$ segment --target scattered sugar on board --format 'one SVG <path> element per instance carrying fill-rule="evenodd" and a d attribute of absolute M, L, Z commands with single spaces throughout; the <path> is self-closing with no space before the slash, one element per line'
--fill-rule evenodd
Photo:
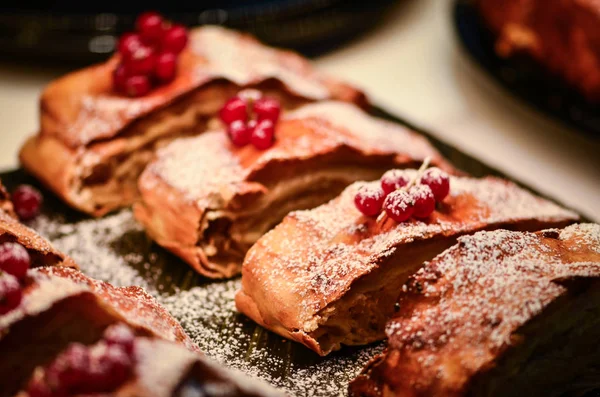
<path fill-rule="evenodd" d="M 80 266 L 82 271 L 91 277 L 107 281 L 116 286 L 138 285 L 143 287 L 169 310 L 173 316 L 180 321 L 185 330 L 208 356 L 230 367 L 236 368 L 256 378 L 262 379 L 294 396 L 321 397 L 346 395 L 348 384 L 374 355 L 382 351 L 383 344 L 357 349 L 345 349 L 343 353 L 334 353 L 328 357 L 322 358 L 298 344 L 288 341 L 259 327 L 236 311 L 233 298 L 240 284 L 240 280 L 206 282 L 186 290 L 179 290 L 173 268 L 183 269 L 193 275 L 192 271 L 175 258 L 149 241 L 128 209 L 99 219 L 86 219 L 68 224 L 63 217 L 41 215 L 29 225 L 48 239 L 59 249 L 71 256 Z"/>

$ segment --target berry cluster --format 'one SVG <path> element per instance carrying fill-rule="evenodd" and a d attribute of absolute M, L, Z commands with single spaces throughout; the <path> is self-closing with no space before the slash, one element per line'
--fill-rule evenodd
<path fill-rule="evenodd" d="M 157 13 L 153 12 L 148 12 L 139 16 L 136 22 L 137 32 L 127 33 L 122 36 L 118 45 L 118 51 L 121 57 L 121 62 L 113 72 L 113 84 L 115 91 L 134 97 L 142 96 L 148 93 L 155 85 L 167 83 L 173 80 L 176 74 L 178 56 L 188 43 L 188 32 L 182 25 L 170 23 Z"/>
<path fill-rule="evenodd" d="M 131 376 L 135 359 L 134 354 L 135 336 L 130 328 L 121 324 L 107 328 L 101 341 L 90 347 L 77 343 L 73 343 L 50 364 L 44 369 L 38 370 L 29 384 L 27 390 L 29 397 L 64 397 L 74 395 L 82 395 L 108 393 L 113 391 L 121 385 Z"/>
<path fill-rule="evenodd" d="M 0 315 L 3 315 L 15 309 L 20 305 L 22 298 L 22 287 L 21 282 L 25 279 L 27 272 L 31 265 L 31 260 L 28 252 L 22 245 L 12 242 L 6 242 L 0 245 Z"/>
<path fill-rule="evenodd" d="M 39 214 L 43 200 L 41 193 L 36 189 L 29 185 L 20 185 L 12 192 L 12 200 L 15 211 L 21 220 L 25 221 L 33 219 Z"/>
<path fill-rule="evenodd" d="M 220 111 L 220 119 L 227 127 L 227 132 L 233 144 L 240 147 L 245 146 L 250 143 L 258 149 L 263 150 L 267 149 L 273 145 L 275 137 L 275 126 L 279 118 L 281 110 L 279 101 L 273 98 L 263 97 L 259 91 L 253 90 L 244 90 L 237 95 L 226 102 Z"/>
<path fill-rule="evenodd" d="M 449 176 L 443 171 L 438 168 L 431 168 L 423 171 L 411 171 L 391 170 L 385 173 L 380 180 L 382 187 L 375 187 L 363 186 L 357 193 L 355 197 L 355 204 L 359 211 L 368 216 L 377 216 L 384 209 L 387 216 L 397 222 L 403 222 L 412 217 L 421 219 L 429 217 L 435 209 L 436 202 L 440 202 L 448 195 L 450 187 Z"/>

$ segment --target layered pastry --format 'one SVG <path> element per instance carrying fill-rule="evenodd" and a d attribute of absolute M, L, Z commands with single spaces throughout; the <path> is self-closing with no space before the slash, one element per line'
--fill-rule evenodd
<path fill-rule="evenodd" d="M 596 0 L 476 0 L 477 5 L 484 20 L 496 35 L 496 52 L 504 58 L 519 54 L 525 54 L 537 60 L 540 64 L 572 85 L 591 101 L 600 102 L 600 30 L 597 26 L 600 22 L 600 8 Z"/>
<path fill-rule="evenodd" d="M 22 387 L 36 366 L 45 365 L 70 343 L 92 344 L 99 340 L 107 327 L 117 323 L 126 323 L 136 335 L 157 337 L 180 344 L 190 350 L 197 351 L 197 347 L 164 308 L 142 289 L 138 287 L 126 287 L 118 288 L 106 283 L 91 279 L 76 270 L 65 267 L 44 267 L 29 270 L 17 287 L 22 296 L 14 307 L 0 315 L 0 373 L 12 375 L 0 377 L 0 396 L 10 396 Z M 2 275 L 0 282 L 0 292 L 6 297 L 6 288 L 12 286 L 4 282 L 6 275 Z"/>
<path fill-rule="evenodd" d="M 242 271 L 242 285 L 235 298 L 237 309 L 262 326 L 287 338 L 300 342 L 322 356 L 345 345 L 360 345 L 383 339 L 385 324 L 394 312 L 394 304 L 404 282 L 426 262 L 455 243 L 458 236 L 488 229 L 536 230 L 567 225 L 578 219 L 577 215 L 541 198 L 537 197 L 508 181 L 493 177 L 478 179 L 467 177 L 450 177 L 450 192 L 425 219 L 411 218 L 401 223 L 387 217 L 369 217 L 362 214 L 355 205 L 356 194 L 364 189 L 377 189 L 380 182 L 358 182 L 348 187 L 339 197 L 313 210 L 292 212 L 276 227 L 259 240 L 246 255 Z M 412 178 L 414 171 L 404 170 Z"/>
<path fill-rule="evenodd" d="M 57 356 L 51 364 L 36 369 L 25 391 L 20 392 L 17 397 L 100 395 L 120 397 L 282 397 L 283 394 L 236 371 L 229 370 L 210 361 L 203 356 L 161 339 L 135 336 L 122 324 L 108 328 L 103 339 L 90 346 L 72 344 Z M 75 373 L 75 376 L 63 376 L 64 373 Z"/>
<path fill-rule="evenodd" d="M 387 326 L 388 346 L 384 353 L 372 360 L 350 387 L 350 396 L 548 396 L 581 395 L 600 386 L 598 371 L 600 365 L 600 224 L 579 224 L 561 230 L 553 229 L 532 233 L 503 231 L 483 232 L 460 238 L 458 244 L 438 256 L 409 279 L 399 296 L 397 312 Z"/>
<path fill-rule="evenodd" d="M 156 242 L 182 258 L 201 274 L 210 277 L 229 277 L 239 273 L 242 259 L 250 246 L 290 211 L 315 207 L 334 197 L 353 181 L 376 179 L 388 169 L 394 167 L 414 167 L 430 156 L 432 163 L 449 170 L 453 169 L 423 137 L 400 126 L 371 117 L 353 105 L 333 101 L 306 105 L 284 116 L 277 125 L 275 142 L 265 151 L 251 146 L 238 147 L 232 143 L 224 131 L 214 130 L 192 138 L 179 139 L 159 151 L 156 160 L 151 162 L 140 178 L 139 185 L 142 200 L 133 207 L 136 218 L 144 225 L 147 232 Z"/>
<path fill-rule="evenodd" d="M 98 217 L 111 210 L 131 204 L 137 196 L 136 182 L 139 175 L 157 148 L 176 137 L 197 134 L 205 130 L 208 120 L 218 112 L 226 101 L 243 88 L 257 88 L 270 97 L 277 98 L 286 110 L 307 102 L 334 99 L 365 105 L 366 99 L 360 91 L 315 71 L 307 60 L 294 53 L 265 47 L 249 36 L 217 27 L 201 27 L 190 32 L 189 43 L 179 56 L 177 74 L 171 82 L 161 85 L 144 96 L 131 98 L 113 90 L 113 74 L 121 62 L 120 56 L 116 55 L 104 63 L 69 74 L 51 83 L 43 92 L 40 103 L 41 118 L 39 134 L 27 141 L 20 154 L 20 160 L 24 167 L 73 207 Z"/>

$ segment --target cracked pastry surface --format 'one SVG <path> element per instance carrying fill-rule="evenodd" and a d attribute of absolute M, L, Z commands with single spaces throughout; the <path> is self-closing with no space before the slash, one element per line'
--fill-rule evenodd
<path fill-rule="evenodd" d="M 210 277 L 229 277 L 239 273 L 242 259 L 249 247 L 261 236 L 292 210 L 311 208 L 321 204 L 334 197 L 349 184 L 360 179 L 375 179 L 390 168 L 416 167 L 427 157 L 432 157 L 432 163 L 450 171 L 454 170 L 423 137 L 402 127 L 371 117 L 352 105 L 333 101 L 306 105 L 284 116 L 277 126 L 275 144 L 263 152 L 249 146 L 240 148 L 233 145 L 224 131 L 209 131 L 197 137 L 177 140 L 158 152 L 156 160 L 152 161 L 139 179 L 141 201 L 134 206 L 135 216 L 154 240 L 186 261 L 203 275 Z"/>
<path fill-rule="evenodd" d="M 109 325 L 121 322 L 128 324 L 138 335 L 157 337 L 180 344 L 192 351 L 198 351 L 198 347 L 190 339 L 175 319 L 147 293 L 141 287 L 114 287 L 107 283 L 89 278 L 76 270 L 64 267 L 43 267 L 30 270 L 25 281 L 23 300 L 17 308 L 0 317 L 0 349 L 3 353 L 0 358 L 0 373 L 11 373 L 12 377 L 1 377 L 0 382 L 0 396 L 8 396 L 17 391 L 31 375 L 36 366 L 46 364 L 69 343 L 76 342 L 92 344 L 101 337 L 102 333 Z"/>
<path fill-rule="evenodd" d="M 73 207 L 98 217 L 114 209 L 129 205 L 137 198 L 136 180 L 155 150 L 175 138 L 203 132 L 210 119 L 215 116 L 226 100 L 245 87 L 258 88 L 267 95 L 279 99 L 284 109 L 292 109 L 305 102 L 334 99 L 366 105 L 365 95 L 354 88 L 315 71 L 307 60 L 294 53 L 266 47 L 249 36 L 221 28 L 208 26 L 191 30 L 189 46 L 180 54 L 178 74 L 174 81 L 156 89 L 144 97 L 130 98 L 115 94 L 112 89 L 112 71 L 119 61 L 117 55 L 104 63 L 69 74 L 51 83 L 44 91 L 40 100 L 41 118 L 39 134 L 29 139 L 21 150 L 20 159 L 23 166 Z"/>
<path fill-rule="evenodd" d="M 600 351 L 597 343 L 600 332 L 600 224 L 576 224 L 561 230 L 553 229 L 530 233 L 504 231 L 482 232 L 459 239 L 459 243 L 438 256 L 409 279 L 398 298 L 398 311 L 387 325 L 388 347 L 382 354 L 372 360 L 350 387 L 350 395 L 367 397 L 382 396 L 464 396 L 582 395 L 600 385 L 596 372 L 600 361 Z"/>
<path fill-rule="evenodd" d="M 403 283 L 426 262 L 453 244 L 458 236 L 486 229 L 506 228 L 518 230 L 535 230 L 566 225 L 578 219 L 577 215 L 530 193 L 505 180 L 492 177 L 480 179 L 464 177 L 450 177 L 450 193 L 426 221 L 412 219 L 399 224 L 389 219 L 382 223 L 364 216 L 354 206 L 355 193 L 366 183 L 360 181 L 350 186 L 337 198 L 313 210 L 292 212 L 275 228 L 257 241 L 245 257 L 242 272 L 242 288 L 236 295 L 236 307 L 259 324 L 285 337 L 302 343 L 322 356 L 345 345 L 361 345 L 383 339 L 385 323 L 394 313 L 394 304 Z M 379 181 L 369 183 L 375 186 Z"/>

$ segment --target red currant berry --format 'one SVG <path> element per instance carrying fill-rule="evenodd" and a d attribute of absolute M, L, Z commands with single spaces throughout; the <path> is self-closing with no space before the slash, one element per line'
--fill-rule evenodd
<path fill-rule="evenodd" d="M 165 31 L 161 40 L 161 49 L 164 51 L 174 52 L 172 53 L 178 54 L 184 49 L 187 44 L 188 40 L 188 34 L 186 29 L 183 25 L 175 24 Z"/>
<path fill-rule="evenodd" d="M 14 209 L 20 219 L 26 221 L 34 218 L 39 214 L 43 200 L 41 193 L 36 189 L 29 185 L 19 185 L 14 191 L 12 195 L 12 201 L 14 205 Z"/>
<path fill-rule="evenodd" d="M 126 81 L 128 76 L 126 69 L 123 64 L 119 64 L 113 71 L 113 86 L 115 91 L 121 93 L 125 92 Z"/>
<path fill-rule="evenodd" d="M 275 132 L 274 123 L 268 119 L 263 119 L 265 120 L 258 121 L 256 126 L 252 132 L 251 142 L 257 149 L 261 150 L 265 150 L 269 148 L 273 145 Z"/>
<path fill-rule="evenodd" d="M 249 127 L 244 121 L 240 120 L 236 120 L 229 124 L 227 132 L 233 144 L 237 146 L 242 147 L 250 143 L 252 135 L 252 131 Z"/>
<path fill-rule="evenodd" d="M 150 90 L 151 86 L 149 78 L 146 76 L 129 76 L 126 81 L 125 87 L 127 95 L 134 97 L 139 97 L 147 94 Z"/>
<path fill-rule="evenodd" d="M 17 278 L 12 275 L 6 273 L 0 274 L 0 315 L 3 315 L 13 310 L 19 306 L 21 302 L 22 298 L 22 291 L 21 286 Z"/>
<path fill-rule="evenodd" d="M 126 33 L 120 38 L 118 46 L 118 50 L 122 57 L 129 58 L 139 47 L 143 45 L 139 35 L 135 33 Z"/>
<path fill-rule="evenodd" d="M 229 125 L 235 121 L 240 120 L 245 122 L 247 119 L 247 105 L 245 101 L 241 98 L 236 96 L 228 100 L 221 109 L 219 114 L 221 119 L 225 124 Z"/>
<path fill-rule="evenodd" d="M 154 43 L 162 37 L 163 31 L 162 25 L 163 23 L 163 18 L 158 13 L 154 12 L 147 12 L 140 15 L 137 19 L 136 24 L 137 30 L 138 30 L 143 41 L 147 43 Z"/>
<path fill-rule="evenodd" d="M 89 380 L 92 364 L 89 349 L 84 345 L 77 343 L 73 343 L 62 353 L 54 361 L 46 370 L 46 382 L 54 388 L 77 393 L 86 392 L 87 383 Z"/>
<path fill-rule="evenodd" d="M 124 64 L 127 70 L 130 75 L 147 75 L 151 74 L 154 70 L 156 63 L 156 55 L 153 48 L 148 46 L 142 45 L 135 50 L 130 56 L 124 59 Z"/>
<path fill-rule="evenodd" d="M 104 350 L 92 367 L 92 371 L 87 392 L 106 392 L 113 391 L 121 385 L 130 377 L 132 370 L 133 362 L 128 354 L 120 346 L 112 345 L 106 345 Z"/>
<path fill-rule="evenodd" d="M 28 397 L 55 397 L 51 390 L 42 377 L 36 377 L 29 383 L 27 387 L 27 391 Z"/>
<path fill-rule="evenodd" d="M 426 218 L 430 216 L 433 212 L 435 208 L 436 201 L 432 191 L 427 185 L 422 184 L 420 185 L 412 186 L 407 192 L 413 196 L 415 200 L 413 216 L 416 218 Z"/>
<path fill-rule="evenodd" d="M 119 346 L 123 348 L 125 352 L 131 355 L 133 351 L 135 339 L 135 335 L 131 329 L 127 326 L 123 324 L 118 324 L 110 327 L 105 330 L 104 335 L 104 339 L 107 345 L 111 346 L 114 345 Z"/>
<path fill-rule="evenodd" d="M 375 216 L 379 214 L 381 210 L 385 197 L 383 190 L 378 187 L 362 186 L 358 191 L 355 197 L 354 201 L 355 205 L 360 212 L 367 216 Z"/>
<path fill-rule="evenodd" d="M 440 201 L 444 199 L 448 194 L 450 189 L 450 180 L 448 174 L 438 168 L 434 167 L 426 170 L 420 179 L 420 183 L 424 184 L 430 187 L 435 197 L 436 201 Z"/>
<path fill-rule="evenodd" d="M 271 120 L 274 123 L 276 123 L 279 117 L 281 109 L 279 103 L 276 99 L 270 98 L 261 98 L 255 101 L 253 109 L 259 121 L 265 119 Z"/>
<path fill-rule="evenodd" d="M 410 172 L 399 170 L 394 169 L 389 171 L 385 172 L 381 178 L 381 186 L 386 196 L 390 193 L 405 186 L 410 182 L 411 178 Z"/>
<path fill-rule="evenodd" d="M 0 245 L 0 270 L 12 275 L 19 279 L 23 279 L 25 276 L 31 264 L 31 260 L 27 250 L 20 244 L 12 242 L 7 242 Z"/>
<path fill-rule="evenodd" d="M 176 55 L 170 52 L 164 52 L 159 54 L 157 58 L 154 72 L 155 76 L 162 82 L 164 83 L 172 81 L 175 77 L 177 68 L 177 59 Z"/>
<path fill-rule="evenodd" d="M 387 196 L 384 202 L 383 207 L 389 217 L 397 222 L 403 222 L 409 219 L 413 215 L 415 198 L 405 190 L 396 190 Z"/>

